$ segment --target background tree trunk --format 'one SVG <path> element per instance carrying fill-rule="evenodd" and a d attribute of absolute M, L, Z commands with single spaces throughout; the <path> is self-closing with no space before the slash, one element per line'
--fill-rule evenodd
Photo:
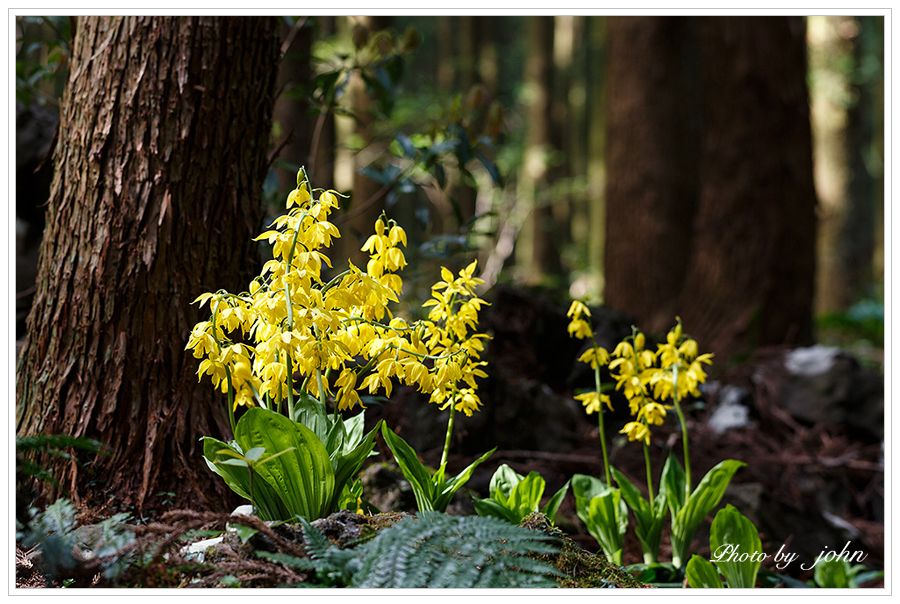
<path fill-rule="evenodd" d="M 185 339 L 200 315 L 190 304 L 198 294 L 223 288 L 238 292 L 247 285 L 257 254 L 250 240 L 260 227 L 260 196 L 266 167 L 278 49 L 274 18 L 164 17 L 89 17 L 79 20 L 68 87 L 62 104 L 60 134 L 54 157 L 56 167 L 41 254 L 36 297 L 17 374 L 17 434 L 60 433 L 96 438 L 110 446 L 112 456 L 95 458 L 91 476 L 64 461 L 56 463 L 56 474 L 75 497 L 116 495 L 119 503 L 141 505 L 161 490 L 213 507 L 221 507 L 225 488 L 204 466 L 198 439 L 203 435 L 227 435 L 223 397 L 206 382 L 198 383 L 196 360 L 184 352 Z"/>
<path fill-rule="evenodd" d="M 554 18 L 545 16 L 529 16 L 527 21 L 528 36 L 532 43 L 527 56 L 525 66 L 525 85 L 527 89 L 527 133 L 523 164 L 519 184 L 519 194 L 531 207 L 517 241 L 517 261 L 521 266 L 525 283 L 538 284 L 549 274 L 559 274 L 561 270 L 558 250 L 553 239 L 554 227 L 552 208 L 547 195 L 548 175 L 548 157 L 554 146 L 551 117 L 553 80 L 553 54 Z"/>
<path fill-rule="evenodd" d="M 812 336 L 812 307 L 815 266 L 815 193 L 813 180 L 811 131 L 806 77 L 805 26 L 802 17 L 765 17 L 727 18 L 699 18 L 703 124 L 702 179 L 691 260 L 677 308 L 688 330 L 708 349 L 721 353 L 722 360 L 756 346 L 810 343 Z"/>
<path fill-rule="evenodd" d="M 697 124 L 696 79 L 691 77 L 695 37 L 692 32 L 693 19 L 677 17 L 615 17 L 608 20 L 608 52 L 607 211 L 605 266 L 605 304 L 634 314 L 642 328 L 650 332 L 661 331 L 674 320 L 676 300 L 688 268 L 692 221 L 697 201 L 699 156 L 694 129 Z"/>
<path fill-rule="evenodd" d="M 610 18 L 609 156 L 606 304 L 633 313 L 639 325 L 650 333 L 663 333 L 680 314 L 689 333 L 725 360 L 751 346 L 806 343 L 811 339 L 815 241 L 815 202 L 805 56 L 805 28 L 802 18 L 637 18 Z"/>
<path fill-rule="evenodd" d="M 365 266 L 369 256 L 360 250 L 363 243 L 373 231 L 374 224 L 384 210 L 387 191 L 384 187 L 360 172 L 373 162 L 381 151 L 373 146 L 375 120 L 373 100 L 367 92 L 365 84 L 355 73 L 349 86 L 353 113 L 355 117 L 353 132 L 360 144 L 360 149 L 353 154 L 352 194 L 349 202 L 343 201 L 341 210 L 335 214 L 334 222 L 340 228 L 342 237 L 335 242 L 336 258 L 347 258 L 357 266 Z M 390 16 L 361 16 L 350 18 L 351 26 L 360 26 L 368 30 L 370 36 L 390 26 Z"/>
<path fill-rule="evenodd" d="M 847 192 L 847 209 L 841 244 L 843 251 L 842 268 L 847 277 L 846 302 L 848 306 L 862 299 L 879 295 L 871 286 L 876 280 L 874 261 L 876 242 L 876 207 L 883 206 L 883 199 L 877 199 L 879 191 L 883 191 L 883 183 L 877 183 L 872 171 L 878 171 L 872 156 L 878 157 L 874 142 L 876 130 L 884 127 L 877 123 L 878 115 L 883 115 L 874 94 L 879 70 L 872 67 L 883 65 L 883 58 L 875 49 L 884 45 L 879 39 L 884 29 L 883 16 L 862 16 L 857 18 L 859 30 L 853 41 L 853 56 L 855 65 L 861 66 L 861 79 L 852 83 L 855 101 L 848 110 L 846 150 L 850 158 L 849 166 L 850 170 Z"/>
<path fill-rule="evenodd" d="M 301 17 L 292 27 L 283 21 L 280 28 L 281 37 L 288 45 L 279 65 L 276 87 L 277 93 L 274 109 L 274 120 L 279 126 L 280 134 L 275 141 L 276 148 L 281 150 L 277 158 L 278 195 L 276 201 L 282 205 L 288 193 L 296 187 L 297 170 L 302 166 L 312 169 L 313 138 L 316 121 L 311 117 L 309 96 L 304 89 L 314 76 L 311 59 L 314 27 L 311 18 Z M 315 187 L 324 187 L 319 181 L 313 180 Z"/>

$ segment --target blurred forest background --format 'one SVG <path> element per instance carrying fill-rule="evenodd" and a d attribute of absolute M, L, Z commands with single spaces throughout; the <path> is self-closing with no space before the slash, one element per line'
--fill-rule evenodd
<path fill-rule="evenodd" d="M 301 165 L 308 168 L 316 185 L 350 194 L 338 223 L 346 235 L 344 252 L 359 256 L 356 244 L 384 208 L 411 231 L 412 273 L 422 277 L 423 294 L 434 269 L 428 260 L 478 257 L 488 283 L 507 282 L 540 286 L 558 294 L 614 304 L 659 332 L 674 316 L 664 298 L 678 299 L 683 268 L 659 275 L 666 262 L 688 265 L 676 241 L 693 236 L 705 114 L 696 99 L 702 95 L 703 18 L 516 17 L 328 17 L 284 17 L 281 28 L 284 56 L 279 71 L 272 140 L 274 161 L 264 184 L 268 218 L 278 213 Z M 804 60 L 813 145 L 816 231 L 814 310 L 820 338 L 839 338 L 843 328 L 883 317 L 883 17 L 819 16 L 806 19 Z M 17 17 L 17 214 L 19 231 L 42 228 L 42 190 L 31 191 L 34 169 L 42 166 L 47 188 L 53 163 L 45 158 L 68 73 L 72 27 L 69 17 Z M 648 232 L 644 253 L 614 240 L 633 238 L 634 225 L 647 226 L 655 210 L 673 233 Z M 788 63 L 791 54 L 773 38 L 770 52 L 777 63 Z M 17 301 L 28 295 L 27 274 L 17 281 Z M 18 305 L 17 340 L 23 336 L 25 305 Z M 641 122 L 657 130 L 652 136 L 641 136 Z M 754 20 L 735 18 L 734 23 L 745 30 Z M 735 123 L 755 118 L 732 113 Z M 635 256 L 634 265 L 620 259 L 621 254 Z M 769 203 L 749 196 L 744 203 Z M 749 43 L 761 48 L 765 36 Z M 639 81 L 626 91 L 628 77 Z M 665 317 L 655 320 L 651 305 Z M 750 125 L 762 136 L 763 124 Z M 639 309 L 628 304 L 640 297 Z"/>
<path fill-rule="evenodd" d="M 531 288 L 564 307 L 574 297 L 626 313 L 649 334 L 662 334 L 681 316 L 689 333 L 724 367 L 767 345 L 840 344 L 876 367 L 882 363 L 884 304 L 884 19 L 878 16 L 752 17 L 453 16 L 281 17 L 273 27 L 280 52 L 259 210 L 245 215 L 252 236 L 279 213 L 302 165 L 316 187 L 333 188 L 350 196 L 333 219 L 343 234 L 335 256 L 361 262 L 359 248 L 382 210 L 402 224 L 410 236 L 404 305 L 414 309 L 427 295 L 441 264 L 457 270 L 477 258 L 488 290 L 505 285 Z M 38 257 L 48 198 L 64 199 L 60 177 L 53 187 L 54 150 L 61 100 L 65 92 L 81 18 L 16 16 L 16 235 L 16 340 L 21 344 L 30 329 L 41 334 L 40 318 L 25 319 L 39 290 Z M 19 383 L 18 431 L 55 430 L 97 435 L 85 420 L 54 421 L 25 412 Z M 25 344 L 18 382 L 46 361 L 48 342 Z M 71 374 L 63 361 L 45 381 L 72 397 L 81 360 Z M 223 286 L 211 270 L 172 306 Z M 258 270 L 264 249 L 230 257 L 245 274 Z M 229 247 L 231 233 L 210 222 L 192 227 L 209 230 L 209 245 Z M 163 230 L 169 202 L 183 210 L 190 201 L 170 201 L 161 192 L 152 218 Z M 164 476 L 144 462 L 142 494 Z M 181 350 L 187 332 L 180 323 L 168 335 Z M 155 33 L 152 49 L 166 46 L 168 22 Z M 79 399 L 108 406 L 109 389 Z M 109 49 L 97 35 L 93 57 Z M 154 445 L 154 432 L 143 454 L 149 459 Z M 190 366 L 181 379 L 197 381 Z M 32 394 L 42 387 L 28 377 Z"/>

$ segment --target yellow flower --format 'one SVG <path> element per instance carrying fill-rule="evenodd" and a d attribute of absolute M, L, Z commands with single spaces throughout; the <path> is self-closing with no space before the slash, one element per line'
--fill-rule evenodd
<path fill-rule="evenodd" d="M 573 300 L 567 312 L 567 317 L 571 318 L 578 319 L 583 315 L 590 317 L 591 315 L 590 311 L 585 304 L 578 300 Z"/>
<path fill-rule="evenodd" d="M 574 337 L 581 339 L 589 338 L 593 335 L 591 327 L 589 323 L 582 319 L 575 319 L 568 325 L 568 330 L 570 337 Z"/>
<path fill-rule="evenodd" d="M 574 396 L 575 399 L 581 401 L 588 415 L 602 410 L 602 404 L 605 404 L 611 411 L 613 410 L 609 396 L 604 394 L 598 394 L 595 390 Z"/>
<path fill-rule="evenodd" d="M 627 435 L 630 441 L 642 441 L 649 446 L 650 442 L 650 432 L 647 426 L 640 422 L 633 421 L 626 424 L 619 432 Z"/>
<path fill-rule="evenodd" d="M 624 340 L 617 345 L 612 354 L 617 357 L 621 359 L 630 359 L 634 354 L 634 349 L 630 343 Z"/>
<path fill-rule="evenodd" d="M 674 407 L 668 406 L 664 406 L 653 401 L 650 401 L 638 410 L 637 418 L 638 420 L 645 419 L 649 424 L 656 425 L 663 425 L 666 415 L 666 410 Z"/>
<path fill-rule="evenodd" d="M 604 348 L 595 346 L 585 351 L 579 358 L 579 361 L 589 364 L 593 370 L 600 366 L 604 366 L 610 362 L 610 357 L 608 352 Z"/>
<path fill-rule="evenodd" d="M 472 416 L 474 411 L 478 411 L 481 404 L 480 400 L 473 389 L 468 388 L 460 390 L 454 406 L 457 411 L 462 411 L 468 416 Z"/>

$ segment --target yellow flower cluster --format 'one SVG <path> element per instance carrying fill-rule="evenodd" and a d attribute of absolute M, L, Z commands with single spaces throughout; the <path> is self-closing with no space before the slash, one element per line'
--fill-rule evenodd
<path fill-rule="evenodd" d="M 622 391 L 629 403 L 630 412 L 636 419 L 627 423 L 620 432 L 627 435 L 630 441 L 650 442 L 650 426 L 662 424 L 671 405 L 665 405 L 660 402 L 672 398 L 676 403 L 688 396 L 699 396 L 698 385 L 707 380 L 702 365 L 711 363 L 711 354 L 698 354 L 698 346 L 695 340 L 683 336 L 681 322 L 667 334 L 666 344 L 659 344 L 657 352 L 645 349 L 646 339 L 643 333 L 636 330 L 632 337 L 620 342 L 613 351 L 611 361 L 609 352 L 596 344 L 589 320 L 590 310 L 582 302 L 574 300 L 566 314 L 570 319 L 568 330 L 570 336 L 582 339 L 590 338 L 593 345 L 580 356 L 578 360 L 587 363 L 597 372 L 600 366 L 608 364 L 616 383 L 616 389 Z M 604 403 L 612 411 L 609 396 L 594 391 L 576 395 L 576 399 L 582 402 L 587 413 L 600 412 Z"/>
<path fill-rule="evenodd" d="M 660 370 L 650 379 L 654 389 L 654 396 L 661 400 L 675 398 L 681 400 L 688 396 L 700 396 L 698 385 L 705 382 L 707 376 L 702 367 L 703 364 L 711 364 L 713 355 L 709 353 L 699 354 L 697 342 L 691 338 L 683 336 L 681 323 L 678 319 L 678 324 L 668 333 L 666 343 L 658 345 L 657 356 L 660 362 Z"/>
<path fill-rule="evenodd" d="M 335 191 L 323 191 L 315 200 L 305 178 L 287 198 L 288 213 L 280 217 L 257 240 L 266 239 L 273 247 L 273 259 L 264 264 L 262 274 L 251 282 L 248 293 L 232 294 L 223 291 L 201 295 L 196 301 L 211 306 L 211 319 L 196 324 L 186 345 L 201 362 L 198 377 L 209 374 L 215 387 L 233 394 L 234 406 L 258 404 L 273 409 L 303 390 L 323 402 L 330 396 L 338 410 L 351 409 L 360 402 L 359 391 L 392 393 L 392 379 L 415 386 L 444 408 L 450 404 L 469 415 L 480 406 L 474 378 L 485 376 L 479 356 L 486 336 L 476 333 L 479 310 L 485 302 L 475 296 L 473 288 L 483 281 L 473 277 L 475 262 L 465 268 L 456 279 L 448 269 L 442 269 L 443 280 L 434 285 L 429 320 L 412 323 L 392 315 L 388 304 L 398 301 L 404 283 L 397 273 L 407 264 L 402 248 L 408 242 L 403 228 L 382 216 L 375 224 L 375 232 L 361 248 L 371 254 L 365 272 L 353 265 L 326 283 L 322 277 L 322 264 L 332 267 L 329 258 L 323 252 L 340 233 L 327 217 L 338 205 Z M 240 331 L 242 342 L 231 341 L 230 334 Z"/>
<path fill-rule="evenodd" d="M 657 401 L 673 400 L 676 405 L 687 396 L 700 396 L 698 385 L 707 379 L 701 364 L 710 364 L 712 354 L 699 355 L 696 341 L 684 336 L 680 321 L 667 335 L 666 343 L 657 345 L 657 353 L 644 349 L 645 335 L 636 331 L 633 338 L 633 345 L 626 341 L 621 342 L 612 354 L 618 358 L 610 363 L 610 370 L 616 370 L 617 389 L 622 389 L 629 402 L 631 414 L 635 416 L 635 421 L 629 422 L 620 432 L 628 435 L 630 441 L 640 440 L 649 445 L 650 425 L 660 425 L 664 422 L 667 410 L 674 409 L 674 405 L 664 405 Z"/>
<path fill-rule="evenodd" d="M 580 301 L 574 299 L 566 315 L 571 319 L 568 328 L 569 336 L 581 339 L 591 338 L 592 346 L 579 357 L 579 361 L 589 364 L 594 371 L 597 378 L 598 389 L 575 396 L 576 400 L 581 401 L 587 414 L 601 412 L 603 403 L 612 411 L 610 396 L 599 392 L 599 367 L 606 365 L 610 360 L 609 353 L 603 348 L 597 345 L 594 339 L 591 324 L 585 317 L 590 317 L 590 311 L 586 305 Z"/>
<path fill-rule="evenodd" d="M 650 441 L 649 425 L 661 425 L 664 421 L 668 407 L 661 405 L 650 398 L 647 389 L 647 385 L 657 370 L 653 367 L 655 356 L 653 352 L 645 349 L 645 335 L 637 331 L 630 342 L 622 340 L 613 351 L 614 360 L 609 364 L 617 383 L 616 388 L 622 390 L 628 400 L 630 412 L 636 419 L 626 424 L 620 432 L 627 435 L 630 441 L 642 441 L 648 445 Z"/>

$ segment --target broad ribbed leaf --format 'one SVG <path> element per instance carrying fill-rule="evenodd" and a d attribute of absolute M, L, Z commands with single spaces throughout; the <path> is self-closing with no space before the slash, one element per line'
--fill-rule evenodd
<path fill-rule="evenodd" d="M 294 408 L 294 420 L 304 425 L 313 431 L 322 443 L 327 442 L 330 425 L 326 411 L 319 401 L 306 392 L 302 392 L 295 395 Z"/>
<path fill-rule="evenodd" d="M 734 460 L 724 460 L 711 469 L 703 478 L 694 491 L 687 499 L 684 505 L 672 521 L 672 531 L 671 538 L 673 550 L 673 562 L 677 567 L 684 564 L 688 556 L 691 542 L 698 526 L 719 502 L 735 472 L 747 464 Z"/>
<path fill-rule="evenodd" d="M 588 475 L 580 474 L 574 474 L 571 479 L 571 485 L 576 501 L 588 501 L 594 497 L 606 491 L 610 487 L 601 480 Z"/>
<path fill-rule="evenodd" d="M 242 450 L 237 444 L 228 444 L 210 437 L 203 437 L 204 458 L 209 468 L 224 479 L 229 488 L 245 499 L 250 500 L 250 473 L 247 467 L 228 465 L 221 463 L 225 458 L 218 453 L 225 448 L 239 455 L 243 455 Z M 275 520 L 291 518 L 291 514 L 279 494 L 267 483 L 257 475 L 253 481 L 253 496 L 252 501 L 260 517 L 264 520 Z"/>
<path fill-rule="evenodd" d="M 356 426 L 351 426 L 351 432 L 347 437 L 356 441 L 355 447 L 344 453 L 333 459 L 332 463 L 334 470 L 334 493 L 328 505 L 328 513 L 334 512 L 340 507 L 339 502 L 345 485 L 352 481 L 364 462 L 369 456 L 374 448 L 374 441 L 376 433 L 380 426 L 381 420 L 377 424 L 364 438 L 356 439 L 353 434 L 356 430 Z M 359 426 L 363 425 L 359 421 Z"/>
<path fill-rule="evenodd" d="M 502 464 L 495 472 L 492 477 L 490 484 L 490 497 L 505 505 L 513 488 L 523 480 L 523 476 L 516 472 L 506 464 Z"/>
<path fill-rule="evenodd" d="M 514 513 L 494 498 L 481 499 L 473 497 L 473 502 L 476 514 L 483 517 L 491 517 L 500 518 L 513 524 L 517 524 L 522 520 Z"/>
<path fill-rule="evenodd" d="M 622 565 L 622 550 L 624 538 L 628 523 L 627 508 L 619 490 L 614 488 L 607 487 L 602 493 L 593 496 L 590 500 L 582 499 L 580 506 L 576 498 L 577 515 L 584 522 L 592 536 L 597 540 L 610 562 L 618 565 Z"/>
<path fill-rule="evenodd" d="M 301 424 L 293 421 L 276 412 L 254 407 L 247 411 L 237 424 L 235 437 L 241 447 L 248 450 L 254 447 L 263 447 L 269 456 L 292 447 L 296 449 L 254 469 L 256 473 L 280 494 L 290 514 L 289 518 L 296 515 L 312 520 L 325 516 L 334 491 L 335 481 L 332 465 L 325 447 L 313 431 Z"/>
<path fill-rule="evenodd" d="M 662 528 L 666 514 L 666 496 L 665 492 L 660 492 L 654 500 L 652 509 L 649 502 L 645 500 L 636 486 L 617 470 L 613 469 L 614 475 L 622 493 L 625 502 L 635 515 L 636 523 L 636 533 L 642 545 L 645 563 L 653 563 L 657 560 Z"/>
<path fill-rule="evenodd" d="M 716 568 L 708 561 L 700 556 L 694 554 L 691 558 L 687 565 L 686 572 L 686 576 L 688 583 L 691 588 L 725 588 Z"/>
<path fill-rule="evenodd" d="M 570 482 L 568 480 L 551 498 L 545 506 L 540 510 L 551 522 L 555 522 L 555 518 L 558 510 L 568 490 Z"/>
<path fill-rule="evenodd" d="M 433 489 L 431 475 L 419 460 L 415 451 L 408 443 L 388 428 L 386 424 L 382 424 L 382 434 L 388 447 L 392 452 L 397 463 L 405 477 L 409 482 L 414 494 L 420 511 L 433 510 Z"/>
<path fill-rule="evenodd" d="M 675 518 L 684 505 L 687 495 L 686 478 L 685 471 L 674 455 L 670 453 L 664 465 L 660 481 L 660 494 L 666 497 L 672 518 Z"/>
<path fill-rule="evenodd" d="M 717 513 L 711 526 L 710 539 L 711 558 L 723 576 L 729 588 L 755 588 L 758 571 L 761 565 L 758 555 L 763 553 L 758 531 L 751 521 L 730 504 Z M 738 558 L 746 555 L 747 559 L 742 561 Z"/>
<path fill-rule="evenodd" d="M 530 472 L 527 476 L 514 487 L 506 506 L 515 511 L 520 518 L 524 518 L 530 513 L 539 511 L 540 502 L 545 488 L 545 482 L 543 478 L 535 472 Z"/>

